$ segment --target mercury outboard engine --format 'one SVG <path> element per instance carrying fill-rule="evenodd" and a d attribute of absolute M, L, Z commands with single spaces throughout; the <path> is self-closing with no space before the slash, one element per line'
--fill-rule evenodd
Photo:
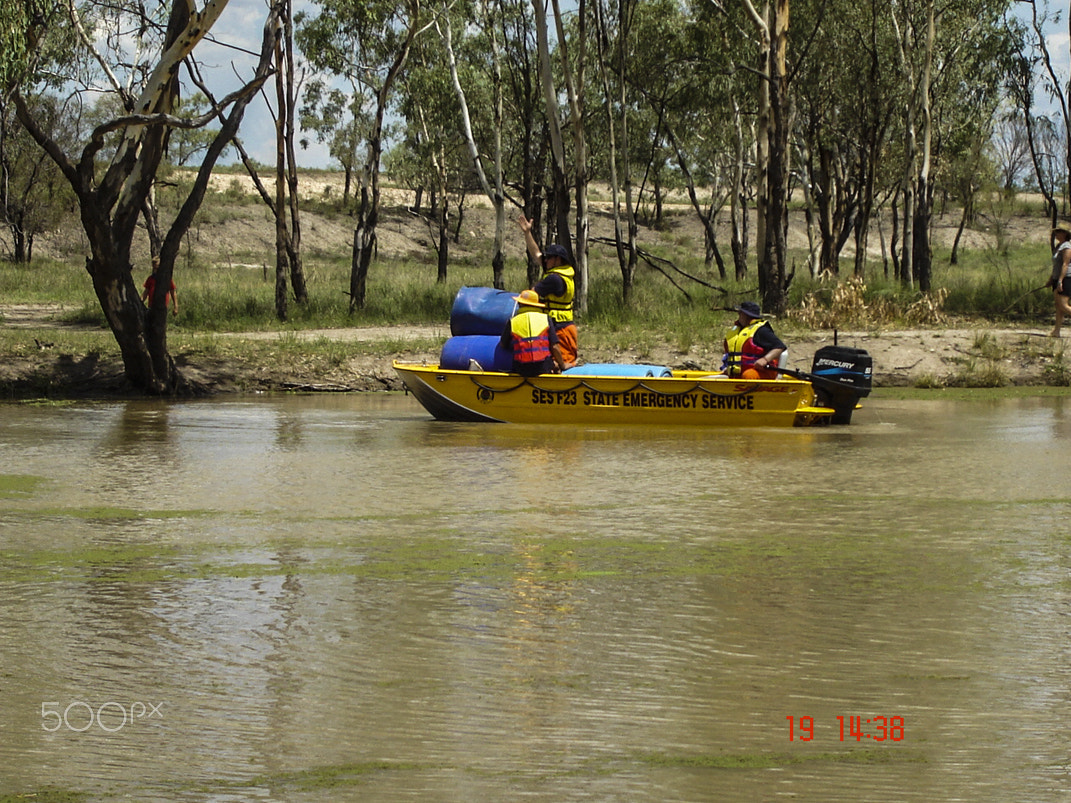
<path fill-rule="evenodd" d="M 829 423 L 836 424 L 849 424 L 854 410 L 859 400 L 869 395 L 872 385 L 872 360 L 868 352 L 862 349 L 833 345 L 823 347 L 815 352 L 812 367 L 812 384 L 816 393 L 816 403 L 821 406 L 832 407 L 835 411 Z"/>

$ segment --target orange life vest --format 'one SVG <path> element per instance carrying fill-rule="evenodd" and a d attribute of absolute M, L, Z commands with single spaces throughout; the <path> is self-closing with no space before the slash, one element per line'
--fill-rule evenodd
<path fill-rule="evenodd" d="M 552 357 L 549 336 L 550 320 L 546 313 L 534 311 L 519 312 L 510 321 L 510 326 L 513 357 L 515 362 L 525 364 L 539 363 Z"/>

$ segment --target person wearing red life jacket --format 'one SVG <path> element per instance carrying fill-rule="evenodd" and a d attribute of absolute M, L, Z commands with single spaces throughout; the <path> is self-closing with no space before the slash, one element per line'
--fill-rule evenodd
<path fill-rule="evenodd" d="M 758 303 L 746 300 L 734 309 L 738 314 L 737 321 L 725 336 L 724 344 L 725 356 L 725 371 L 729 376 L 750 379 L 774 379 L 778 377 L 777 367 L 781 356 L 788 347 L 774 332 L 771 326 L 762 316 Z"/>
<path fill-rule="evenodd" d="M 516 296 L 517 310 L 506 326 L 501 338 L 502 347 L 512 352 L 512 372 L 527 376 L 564 371 L 565 365 L 554 324 L 545 311 L 546 305 L 541 302 L 537 293 L 529 288 Z"/>

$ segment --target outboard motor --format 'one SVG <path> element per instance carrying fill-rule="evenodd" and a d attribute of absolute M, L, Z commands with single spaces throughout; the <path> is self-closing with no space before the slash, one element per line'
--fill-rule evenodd
<path fill-rule="evenodd" d="M 859 400 L 869 395 L 872 385 L 872 360 L 868 352 L 862 349 L 833 345 L 823 347 L 815 352 L 812 367 L 812 384 L 816 392 L 816 403 L 820 406 L 831 407 L 836 411 L 831 418 L 831 424 L 849 424 L 854 410 Z"/>

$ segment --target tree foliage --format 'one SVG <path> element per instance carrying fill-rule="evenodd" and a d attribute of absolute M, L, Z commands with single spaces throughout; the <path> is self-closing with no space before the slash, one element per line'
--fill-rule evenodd
<path fill-rule="evenodd" d="M 1053 16 L 1043 0 L 1012 3 L 1008 0 L 593 0 L 567 4 L 541 0 L 404 0 L 312 0 L 296 18 L 296 40 L 312 72 L 299 101 L 304 135 L 325 145 L 347 177 L 343 201 L 355 219 L 350 295 L 354 311 L 363 305 L 368 269 L 375 252 L 381 170 L 434 201 L 431 246 L 439 253 L 439 280 L 447 273 L 448 224 L 462 213 L 465 194 L 480 191 L 497 206 L 493 282 L 500 285 L 505 212 L 510 206 L 533 221 L 541 242 L 567 239 L 582 267 L 586 257 L 587 197 L 593 181 L 611 184 L 623 303 L 628 303 L 637 265 L 636 220 L 662 224 L 667 193 L 683 190 L 706 231 L 702 250 L 709 273 L 757 278 L 763 304 L 775 311 L 783 305 L 796 268 L 786 257 L 788 202 L 804 207 L 809 250 L 804 268 L 813 276 L 849 271 L 863 278 L 877 263 L 911 286 L 928 289 L 933 269 L 930 242 L 934 205 L 946 199 L 961 204 L 967 226 L 975 196 L 998 183 L 1008 192 L 1026 183 L 1042 188 L 1054 218 L 1071 184 L 1071 116 L 1067 82 L 1044 38 Z M 75 118 L 88 123 L 90 105 L 109 110 L 86 135 L 102 177 L 125 160 L 157 122 L 186 132 L 179 120 L 197 115 L 196 99 L 178 100 L 148 121 L 137 90 L 158 78 L 169 5 L 143 13 L 138 5 L 91 3 L 82 27 L 66 24 L 66 3 L 20 0 L 0 10 L 0 78 L 33 73 L 30 96 L 63 87 L 111 86 L 111 106 L 83 103 Z M 171 134 L 171 159 L 204 152 L 208 137 Z M 1048 91 L 1054 113 L 1038 114 L 1038 91 Z M 117 201 L 126 222 L 137 205 Z M 89 42 L 107 43 L 108 57 L 95 52 Z M 141 186 L 143 177 L 130 174 L 127 186 Z"/>
<path fill-rule="evenodd" d="M 19 121 L 61 172 L 77 200 L 80 218 L 89 246 L 86 268 L 103 311 L 121 352 L 127 377 L 139 389 L 153 393 L 174 393 L 185 385 L 167 349 L 166 299 L 179 246 L 203 198 L 214 163 L 236 133 L 250 98 L 269 76 L 278 29 L 278 6 L 269 13 L 258 65 L 250 82 L 199 119 L 177 117 L 180 70 L 226 7 L 226 0 L 210 0 L 199 10 L 185 0 L 176 0 L 170 5 L 156 6 L 150 15 L 141 4 L 90 2 L 80 7 L 58 2 L 28 21 L 26 40 L 38 43 L 11 94 Z M 218 117 L 223 124 L 202 159 L 197 179 L 162 239 L 155 294 L 144 308 L 133 276 L 132 251 L 140 217 L 155 226 L 150 199 L 172 128 L 197 128 Z M 61 86 L 69 91 L 68 104 L 86 110 L 91 104 L 101 117 L 79 131 L 76 142 L 58 136 L 43 112 L 50 106 L 39 99 Z M 59 43 L 71 45 L 65 53 Z"/>

